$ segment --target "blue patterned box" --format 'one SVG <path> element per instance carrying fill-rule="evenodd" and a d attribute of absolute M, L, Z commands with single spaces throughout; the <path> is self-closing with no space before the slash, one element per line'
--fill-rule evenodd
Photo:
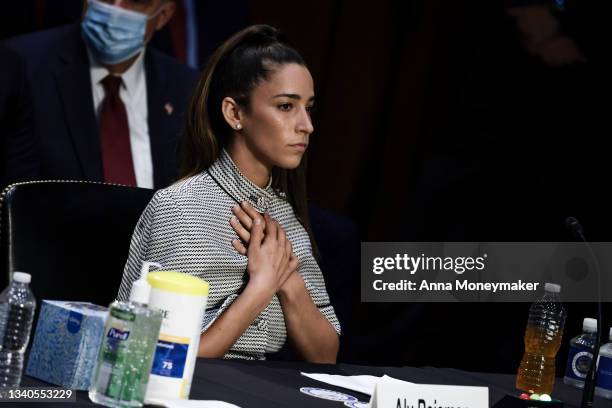
<path fill-rule="evenodd" d="M 84 302 L 76 302 L 43 300 L 37 325 L 29 357 L 26 374 L 44 381 L 70 389 L 85 390 L 89 389 L 91 373 L 96 362 L 98 352 L 103 334 L 105 321 L 108 314 L 107 308 Z"/>

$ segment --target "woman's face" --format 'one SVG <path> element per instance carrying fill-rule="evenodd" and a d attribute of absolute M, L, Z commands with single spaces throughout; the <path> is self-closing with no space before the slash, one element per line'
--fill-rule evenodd
<path fill-rule="evenodd" d="M 266 166 L 292 169 L 298 167 L 309 142 L 309 136 L 314 131 L 310 115 L 314 104 L 313 80 L 307 68 L 294 63 L 276 66 L 268 79 L 257 86 L 253 91 L 251 95 L 249 112 L 242 112 L 241 124 L 243 128 L 240 132 L 253 155 Z"/>

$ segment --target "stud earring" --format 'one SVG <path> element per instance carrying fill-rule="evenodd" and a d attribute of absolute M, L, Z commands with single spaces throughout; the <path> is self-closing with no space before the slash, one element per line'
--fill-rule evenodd
<path fill-rule="evenodd" d="M 235 129 L 238 130 L 242 129 L 242 125 L 239 123 L 238 122 L 235 126 Z"/>

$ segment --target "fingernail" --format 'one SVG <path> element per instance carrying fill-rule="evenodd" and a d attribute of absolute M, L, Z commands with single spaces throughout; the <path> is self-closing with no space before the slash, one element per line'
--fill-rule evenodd
<path fill-rule="evenodd" d="M 239 205 L 237 204 L 233 206 L 232 209 L 234 211 L 238 211 L 239 207 Z"/>
<path fill-rule="evenodd" d="M 255 218 L 254 223 L 254 224 L 259 225 L 261 222 L 260 218 Z"/>
<path fill-rule="evenodd" d="M 237 217 L 235 216 L 234 216 L 230 219 L 230 223 L 236 222 L 237 221 Z"/>

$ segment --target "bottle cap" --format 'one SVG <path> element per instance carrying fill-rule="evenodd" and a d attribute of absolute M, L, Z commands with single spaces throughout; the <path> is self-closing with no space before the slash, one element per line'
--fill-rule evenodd
<path fill-rule="evenodd" d="M 139 279 L 133 282 L 130 294 L 129 301 L 145 304 L 149 304 L 149 299 L 151 288 L 150 284 L 147 281 L 147 275 L 151 266 L 154 266 L 158 268 L 162 268 L 162 265 L 158 263 L 145 261 L 141 268 L 141 275 Z"/>
<path fill-rule="evenodd" d="M 21 272 L 14 272 L 12 278 L 13 281 L 21 283 L 30 283 L 31 281 L 31 275 L 27 273 Z"/>
<path fill-rule="evenodd" d="M 584 318 L 583 323 L 583 331 L 588 332 L 596 332 L 597 330 L 597 320 L 593 318 Z"/>
<path fill-rule="evenodd" d="M 561 285 L 553 283 L 545 283 L 545 291 L 555 293 L 560 293 L 561 289 Z"/>

